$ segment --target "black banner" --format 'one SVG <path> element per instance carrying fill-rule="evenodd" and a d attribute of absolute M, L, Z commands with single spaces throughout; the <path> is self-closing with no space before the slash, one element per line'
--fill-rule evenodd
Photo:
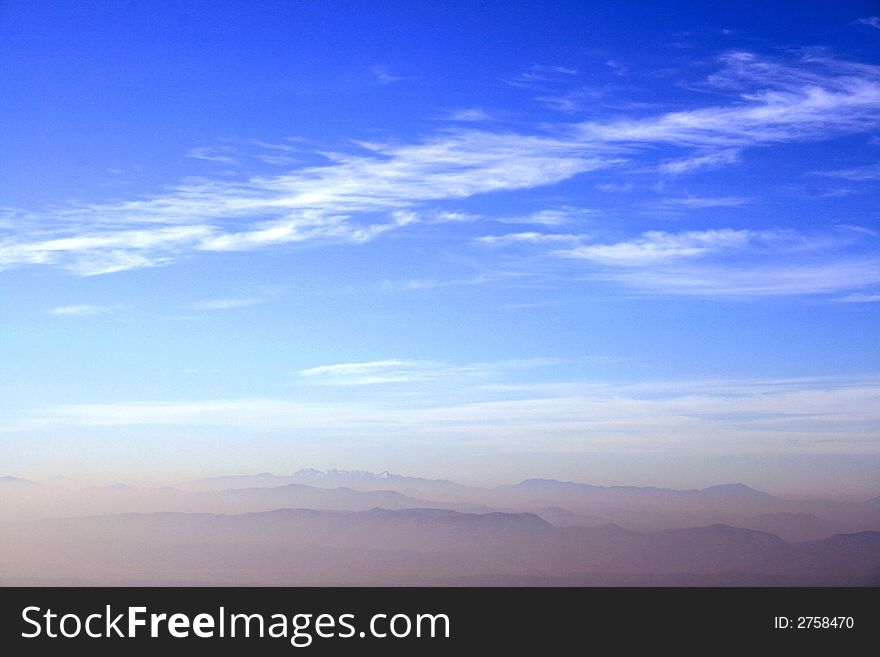
<path fill-rule="evenodd" d="M 446 654 L 460 650 L 536 651 L 581 649 L 588 651 L 607 645 L 625 651 L 649 644 L 712 650 L 722 647 L 794 649 L 822 645 L 837 649 L 876 644 L 880 638 L 880 590 L 871 588 L 312 588 L 0 588 L 0 645 L 7 654 L 60 654 L 63 649 L 85 649 L 89 655 L 119 655 L 132 648 L 158 650 L 164 655 L 221 654 L 277 655 L 301 652 L 312 654 L 352 654 L 380 650 L 387 654 Z"/>

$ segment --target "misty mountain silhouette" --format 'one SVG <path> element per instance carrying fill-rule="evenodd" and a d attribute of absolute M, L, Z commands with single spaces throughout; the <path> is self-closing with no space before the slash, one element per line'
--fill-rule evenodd
<path fill-rule="evenodd" d="M 557 506 L 549 506 L 532 511 L 538 516 L 556 526 L 594 526 L 611 524 L 609 520 L 598 516 L 594 516 L 575 513 L 565 508 Z"/>
<path fill-rule="evenodd" d="M 733 500 L 752 500 L 769 501 L 779 499 L 771 495 L 754 489 L 740 483 L 716 485 L 701 489 L 680 489 L 628 486 L 599 486 L 575 482 L 550 479 L 527 479 L 514 486 L 499 487 L 507 489 L 511 488 L 531 491 L 550 492 L 573 492 L 591 494 L 609 494 L 636 495 L 662 497 L 720 499 Z"/>
<path fill-rule="evenodd" d="M 164 487 L 136 488 L 124 484 L 78 489 L 36 485 L 14 485 L 18 480 L 11 477 L 0 487 L 6 503 L 0 509 L 0 521 L 136 512 L 241 513 L 267 511 L 281 508 L 362 511 L 378 507 L 390 509 L 431 508 L 476 513 L 494 511 L 534 513 L 556 525 L 593 527 L 613 522 L 630 529 L 645 531 L 723 524 L 773 533 L 789 541 L 813 540 L 837 534 L 880 529 L 880 503 L 836 500 L 792 500 L 776 497 L 741 484 L 727 484 L 691 490 L 630 486 L 601 486 L 548 479 L 528 479 L 518 484 L 484 488 L 464 486 L 443 480 L 433 480 L 394 474 L 336 470 L 306 470 L 283 476 L 267 473 L 209 478 L 183 484 L 181 488 Z M 291 482 L 291 478 L 305 478 L 309 483 Z M 352 485 L 335 485 L 342 480 Z"/>
<path fill-rule="evenodd" d="M 397 474 L 386 471 L 377 474 L 369 471 L 353 470 L 339 470 L 335 469 L 321 470 L 308 468 L 301 469 L 294 473 L 293 477 L 300 480 L 317 482 L 322 481 L 329 481 L 337 485 L 342 481 L 394 482 L 405 485 L 420 485 L 425 484 L 436 485 L 457 486 L 453 482 L 441 479 L 430 479 Z"/>
<path fill-rule="evenodd" d="M 845 523 L 820 517 L 813 513 L 805 512 L 774 512 L 761 514 L 748 518 L 739 521 L 738 526 L 773 533 L 788 541 L 803 541 L 816 539 L 847 532 Z"/>
<path fill-rule="evenodd" d="M 7 488 L 11 488 L 15 487 L 19 488 L 36 487 L 40 487 L 43 485 L 30 480 L 11 476 L 0 476 L 0 487 Z"/>
<path fill-rule="evenodd" d="M 231 475 L 212 477 L 186 482 L 182 487 L 193 490 L 215 490 L 237 488 L 274 487 L 296 483 L 329 488 L 350 487 L 358 489 L 370 489 L 396 487 L 418 488 L 425 487 L 456 488 L 461 486 L 450 481 L 438 479 L 428 479 L 391 473 L 387 471 L 380 473 L 356 470 L 319 470 L 311 468 L 301 469 L 290 475 L 277 475 L 267 472 L 250 475 Z"/>
<path fill-rule="evenodd" d="M 388 509 L 401 509 L 418 507 L 477 512 L 483 512 L 491 510 L 481 505 L 446 503 L 437 502 L 411 497 L 392 490 L 381 490 L 359 491 L 347 487 L 325 488 L 293 483 L 280 486 L 244 488 L 236 488 L 213 492 L 197 493 L 198 497 L 222 501 L 225 509 L 234 510 L 236 505 L 252 508 L 256 506 L 264 508 L 296 507 L 314 509 L 359 511 L 380 507 Z"/>
<path fill-rule="evenodd" d="M 835 585 L 867 584 L 880 573 L 880 532 L 862 532 L 802 543 L 789 543 L 770 533 L 718 524 L 694 528 L 639 533 L 612 524 L 595 527 L 556 527 L 532 513 L 467 513 L 438 509 L 374 509 L 354 512 L 289 509 L 235 515 L 174 513 L 126 514 L 37 522 L 30 530 L 1 538 L 6 568 L 20 578 L 55 581 L 70 573 L 98 583 L 142 582 L 279 585 L 380 584 L 397 585 L 430 584 L 462 578 L 491 578 L 504 583 L 528 578 L 566 580 L 591 576 L 631 583 L 657 581 L 658 577 L 699 580 L 711 576 L 730 584 L 745 583 Z"/>
<path fill-rule="evenodd" d="M 768 501 L 769 500 L 777 500 L 778 498 L 765 492 L 759 491 L 740 483 L 728 484 L 716 485 L 701 489 L 698 492 L 707 497 L 717 497 L 727 499 L 743 500 L 743 499 Z"/>

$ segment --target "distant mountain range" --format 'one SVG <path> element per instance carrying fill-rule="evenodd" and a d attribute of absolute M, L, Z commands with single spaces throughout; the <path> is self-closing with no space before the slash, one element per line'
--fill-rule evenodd
<path fill-rule="evenodd" d="M 42 484 L 25 479 L 9 476 L 0 476 L 0 488 L 33 488 L 42 486 Z"/>
<path fill-rule="evenodd" d="M 528 479 L 514 485 L 504 485 L 493 488 L 476 488 L 464 486 L 447 480 L 405 476 L 388 472 L 374 473 L 366 471 L 302 469 L 290 475 L 277 475 L 270 473 L 215 477 L 186 482 L 181 487 L 187 490 L 219 490 L 241 488 L 264 488 L 295 484 L 303 484 L 327 488 L 347 487 L 357 490 L 394 490 L 412 497 L 442 501 L 470 502 L 503 507 L 506 500 L 512 499 L 520 502 L 533 501 L 536 506 L 554 506 L 554 500 L 576 500 L 594 502 L 630 503 L 635 502 L 655 504 L 691 502 L 696 503 L 733 503 L 759 505 L 769 510 L 776 497 L 741 484 L 725 484 L 698 490 L 680 490 L 667 488 L 624 486 L 601 486 L 549 479 Z"/>
<path fill-rule="evenodd" d="M 531 513 L 497 513 L 473 514 L 434 509 L 385 510 L 346 512 L 284 509 L 268 512 L 236 515 L 167 513 L 114 515 L 40 522 L 28 531 L 0 538 L 6 578 L 13 582 L 54 582 L 76 573 L 81 580 L 105 584 L 160 583 L 286 585 L 374 584 L 401 585 L 483 581 L 499 583 L 575 582 L 597 577 L 608 583 L 641 584 L 661 578 L 680 580 L 710 578 L 730 584 L 860 585 L 880 576 L 880 531 L 840 535 L 817 541 L 789 543 L 770 533 L 721 525 L 643 533 L 608 525 L 597 527 L 557 527 Z"/>
<path fill-rule="evenodd" d="M 549 479 L 527 479 L 513 486 L 501 486 L 500 489 L 524 491 L 530 494 L 570 494 L 600 496 L 632 497 L 637 496 L 658 499 L 669 498 L 677 500 L 686 499 L 695 499 L 758 502 L 770 502 L 781 499 L 739 483 L 717 485 L 702 489 L 680 489 L 627 486 L 599 486 L 574 482 Z"/>
<path fill-rule="evenodd" d="M 438 502 L 416 498 L 391 490 L 379 490 L 359 491 L 346 487 L 326 488 L 294 483 L 272 487 L 234 488 L 219 491 L 210 491 L 191 494 L 190 500 L 203 500 L 215 506 L 219 503 L 225 510 L 232 511 L 242 508 L 251 509 L 258 507 L 263 509 L 294 508 L 353 511 L 381 508 L 388 509 L 424 508 L 445 509 L 470 512 L 486 512 L 492 510 L 482 505 Z"/>
<path fill-rule="evenodd" d="M 267 472 L 250 475 L 231 475 L 206 478 L 188 482 L 190 485 L 217 486 L 228 488 L 244 483 L 249 486 L 256 482 L 260 482 L 272 485 L 277 485 L 284 483 L 324 482 L 336 486 L 340 481 L 351 482 L 366 482 L 379 484 L 383 482 L 411 483 L 424 483 L 454 485 L 451 481 L 437 479 L 429 479 L 396 474 L 386 471 L 380 473 L 358 470 L 340 470 L 336 469 L 324 470 L 305 468 L 288 475 L 278 475 Z"/>
<path fill-rule="evenodd" d="M 441 479 L 430 479 L 396 474 L 386 471 L 377 474 L 368 471 L 354 470 L 339 470 L 335 469 L 321 470 L 308 468 L 301 469 L 294 473 L 292 477 L 304 480 L 330 482 L 334 485 L 341 481 L 393 482 L 407 485 L 414 484 L 422 484 L 456 486 L 453 482 Z"/>
<path fill-rule="evenodd" d="M 394 490 L 414 495 L 420 491 L 438 494 L 444 499 L 463 496 L 482 497 L 513 491 L 521 496 L 571 495 L 626 499 L 680 500 L 731 501 L 759 504 L 772 504 L 783 499 L 740 483 L 714 485 L 701 489 L 681 489 L 614 485 L 604 486 L 552 479 L 526 479 L 517 484 L 498 486 L 494 488 L 477 488 L 465 486 L 448 480 L 407 476 L 386 471 L 379 473 L 359 470 L 319 469 L 305 468 L 288 475 L 278 475 L 267 472 L 249 475 L 232 475 L 204 478 L 183 483 L 179 487 L 186 490 L 219 490 L 241 488 L 275 487 L 297 483 L 326 488 L 348 487 L 358 490 Z M 867 501 L 872 504 L 880 504 L 880 496 Z"/>
<path fill-rule="evenodd" d="M 356 470 L 318 470 L 309 468 L 299 470 L 289 475 L 276 475 L 268 472 L 251 475 L 240 475 L 211 477 L 184 483 L 180 487 L 186 490 L 219 490 L 241 488 L 274 487 L 293 484 L 302 484 L 326 488 L 348 487 L 357 490 L 394 490 L 415 497 L 429 497 L 440 493 L 444 499 L 457 499 L 467 488 L 446 480 L 413 477 L 386 472 L 378 473 Z"/>
<path fill-rule="evenodd" d="M 789 541 L 817 540 L 836 534 L 880 529 L 880 497 L 866 502 L 787 500 L 738 483 L 683 490 L 657 487 L 603 486 L 550 479 L 527 479 L 519 483 L 488 488 L 468 487 L 445 480 L 364 471 L 303 469 L 287 476 L 267 473 L 209 478 L 188 482 L 179 487 L 136 488 L 122 484 L 73 490 L 40 485 L 13 477 L 0 477 L 0 495 L 15 502 L 0 506 L 0 521 L 136 512 L 231 513 L 235 514 L 293 508 L 333 511 L 365 511 L 375 508 L 398 510 L 412 508 L 443 509 L 468 513 L 505 512 L 509 513 L 530 512 L 559 527 L 593 527 L 613 523 L 628 529 L 646 532 L 721 524 L 771 533 Z"/>
<path fill-rule="evenodd" d="M 880 580 L 880 497 L 864 502 L 783 499 L 738 483 L 686 490 L 630 486 L 600 486 L 548 479 L 527 479 L 517 484 L 485 488 L 463 486 L 449 481 L 361 471 L 305 469 L 289 475 L 260 474 L 207 478 L 173 487 L 137 488 L 121 484 L 76 490 L 42 485 L 13 477 L 0 478 L 0 584 L 295 585 L 610 585 L 866 585 Z"/>

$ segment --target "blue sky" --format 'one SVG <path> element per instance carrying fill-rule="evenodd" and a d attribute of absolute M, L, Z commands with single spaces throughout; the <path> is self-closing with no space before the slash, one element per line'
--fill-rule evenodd
<path fill-rule="evenodd" d="M 0 437 L 5 475 L 163 481 L 191 475 L 320 467 L 381 469 L 491 483 L 539 475 L 594 482 L 691 486 L 738 480 L 778 491 L 867 493 L 880 487 L 880 348 L 877 340 L 880 293 L 880 7 L 874 2 L 808 3 L 534 3 L 222 3 L 3 3 L 0 7 L 0 300 Z"/>

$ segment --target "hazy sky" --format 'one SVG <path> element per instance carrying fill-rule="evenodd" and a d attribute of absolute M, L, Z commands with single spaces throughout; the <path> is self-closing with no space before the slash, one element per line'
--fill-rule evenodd
<path fill-rule="evenodd" d="M 161 480 L 193 475 L 319 467 L 361 468 L 492 482 L 540 475 L 594 482 L 691 486 L 738 480 L 767 489 L 869 491 L 880 489 L 880 64 L 880 9 L 876 2 L 754 3 L 474 2 L 174 2 L 10 3 L 0 8 L 0 475 Z"/>

